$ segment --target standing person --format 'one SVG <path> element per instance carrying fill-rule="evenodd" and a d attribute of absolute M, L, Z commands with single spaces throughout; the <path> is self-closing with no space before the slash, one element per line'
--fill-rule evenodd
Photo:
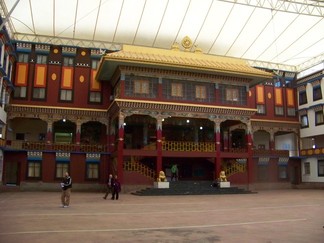
<path fill-rule="evenodd" d="M 116 196 L 116 200 L 118 200 L 119 196 L 119 192 L 121 191 L 121 185 L 118 179 L 117 180 L 117 175 L 115 175 L 115 177 L 113 181 L 113 191 L 112 198 L 110 199 L 115 200 L 115 196 Z"/>
<path fill-rule="evenodd" d="M 64 176 L 61 184 L 62 190 L 61 198 L 62 206 L 62 207 L 66 208 L 69 207 L 70 202 L 70 198 L 72 185 L 72 178 L 70 177 L 68 172 L 65 172 L 65 176 Z"/>
<path fill-rule="evenodd" d="M 177 164 L 173 164 L 171 168 L 171 181 L 172 181 L 174 177 L 176 182 L 178 179 L 178 169 Z"/>
<path fill-rule="evenodd" d="M 108 187 L 106 189 L 106 193 L 105 196 L 103 197 L 105 200 L 110 192 L 112 195 L 112 188 L 113 178 L 112 174 L 109 174 L 109 176 L 107 180 L 106 186 Z"/>

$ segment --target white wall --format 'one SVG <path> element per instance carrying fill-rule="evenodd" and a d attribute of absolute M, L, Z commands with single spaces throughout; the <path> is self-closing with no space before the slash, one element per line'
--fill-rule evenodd
<path fill-rule="evenodd" d="M 320 134 L 324 134 L 324 125 L 316 126 L 315 125 L 315 113 L 313 109 L 308 109 L 307 113 L 309 126 L 308 128 L 301 128 L 300 131 L 300 136 L 301 138 L 315 136 Z M 311 83 L 306 84 L 307 103 L 303 105 L 300 105 L 298 109 L 300 110 L 301 109 L 308 108 L 315 105 L 324 103 L 324 78 L 322 78 L 321 81 L 321 85 L 322 99 L 315 101 L 313 101 L 313 87 Z M 299 100 L 299 96 L 298 94 L 298 98 Z"/>
<path fill-rule="evenodd" d="M 324 177 L 318 177 L 318 165 L 317 158 L 311 157 L 303 159 L 302 160 L 302 164 L 301 162 L 302 170 L 302 182 L 324 182 Z M 305 170 L 304 163 L 306 162 L 310 162 L 310 174 L 308 175 L 305 174 Z"/>
<path fill-rule="evenodd" d="M 296 137 L 294 133 L 291 133 L 287 134 L 275 136 L 275 149 L 278 150 L 290 150 L 295 151 L 297 150 Z"/>

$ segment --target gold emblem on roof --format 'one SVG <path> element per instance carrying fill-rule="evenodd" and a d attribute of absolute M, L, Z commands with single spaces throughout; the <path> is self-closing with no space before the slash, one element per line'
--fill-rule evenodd
<path fill-rule="evenodd" d="M 193 43 L 191 39 L 187 36 L 185 36 L 182 41 L 181 43 L 185 50 L 185 51 L 189 51 L 193 45 Z"/>

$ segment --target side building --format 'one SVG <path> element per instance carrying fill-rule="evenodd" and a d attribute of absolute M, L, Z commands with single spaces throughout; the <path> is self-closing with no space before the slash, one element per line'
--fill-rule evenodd
<path fill-rule="evenodd" d="M 323 187 L 324 179 L 324 116 L 323 112 L 324 106 L 324 97 L 323 93 L 324 85 L 324 65 L 323 63 L 307 71 L 303 72 L 297 81 L 298 98 L 299 106 L 298 112 L 300 117 L 301 127 L 300 131 L 301 147 L 302 179 L 304 186 L 319 187 Z"/>
<path fill-rule="evenodd" d="M 14 87 L 12 81 L 14 66 L 16 60 L 15 49 L 12 44 L 3 22 L 2 18 L 0 18 L 0 25 L 3 27 L 0 31 L 0 185 L 3 184 L 4 176 L 4 148 L 6 144 L 7 119 L 7 114 L 10 97 Z"/>

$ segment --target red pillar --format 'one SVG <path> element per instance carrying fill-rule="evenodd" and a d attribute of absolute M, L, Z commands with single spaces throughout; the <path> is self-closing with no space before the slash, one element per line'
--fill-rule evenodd
<path fill-rule="evenodd" d="M 214 179 L 218 178 L 219 174 L 221 170 L 221 155 L 220 157 L 221 149 L 221 141 L 220 126 L 220 122 L 216 121 L 215 121 L 215 132 L 216 150 L 215 168 L 215 172 Z"/>
<path fill-rule="evenodd" d="M 248 126 L 247 141 L 247 148 L 248 156 L 247 160 L 248 178 L 248 184 L 254 183 L 255 179 L 255 168 L 254 163 L 252 157 L 253 150 L 252 152 L 253 144 L 253 142 L 251 130 L 251 126 L 250 121 L 247 126 Z"/>
<path fill-rule="evenodd" d="M 158 119 L 157 129 L 156 133 L 157 132 L 156 148 L 157 150 L 156 171 L 156 175 L 160 174 L 159 173 L 162 169 L 162 121 L 159 125 L 159 119 Z"/>
<path fill-rule="evenodd" d="M 49 149 L 50 150 L 52 146 L 53 139 L 52 128 L 52 122 L 50 121 L 48 121 L 47 126 L 46 142 L 47 149 Z"/>
<path fill-rule="evenodd" d="M 122 184 L 123 182 L 123 165 L 124 161 L 123 157 L 124 143 L 124 117 L 120 115 L 119 120 L 118 138 L 117 153 L 117 174 L 119 179 Z"/>

